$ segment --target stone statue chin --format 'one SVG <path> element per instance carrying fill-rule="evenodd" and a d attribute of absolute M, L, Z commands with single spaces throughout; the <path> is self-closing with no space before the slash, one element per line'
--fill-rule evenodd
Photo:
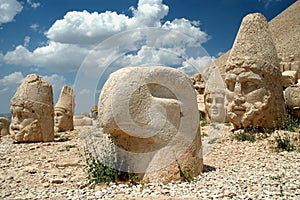
<path fill-rule="evenodd" d="M 19 106 L 11 106 L 12 120 L 12 121 L 10 125 L 10 132 L 14 141 L 21 142 L 35 142 L 42 141 L 42 132 L 40 124 L 40 120 L 38 116 L 35 112 L 34 110 Z"/>

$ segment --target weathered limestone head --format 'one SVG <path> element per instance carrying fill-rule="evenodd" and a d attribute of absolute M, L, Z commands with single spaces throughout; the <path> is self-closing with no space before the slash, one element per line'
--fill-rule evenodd
<path fill-rule="evenodd" d="M 206 85 L 204 94 L 205 104 L 205 110 L 207 114 L 207 115 L 211 122 L 216 122 L 221 123 L 225 122 L 226 115 L 225 102 L 225 90 L 226 88 L 223 80 L 216 67 L 211 73 L 208 80 Z"/>
<path fill-rule="evenodd" d="M 176 181 L 181 179 L 178 164 L 183 168 L 193 168 L 192 176 L 199 174 L 203 167 L 201 151 L 201 141 L 199 125 L 199 113 L 197 108 L 196 93 L 189 78 L 183 73 L 178 70 L 167 67 L 157 66 L 151 67 L 127 67 L 112 73 L 103 87 L 99 98 L 98 111 L 98 119 L 100 126 L 106 134 L 112 136 L 114 144 L 124 151 L 124 161 L 133 172 L 144 174 L 143 180 L 147 182 L 168 182 L 172 180 Z"/>
<path fill-rule="evenodd" d="M 259 13 L 246 15 L 243 20 L 228 58 L 226 66 L 226 75 L 225 79 L 226 85 L 226 95 L 228 103 L 227 108 L 227 116 L 229 121 L 233 124 L 235 128 L 249 128 L 253 127 L 274 128 L 280 126 L 283 119 L 286 115 L 282 88 L 281 83 L 282 77 L 279 66 L 279 61 L 275 47 L 269 30 L 267 21 L 263 15 Z"/>
<path fill-rule="evenodd" d="M 7 118 L 3 117 L 0 117 L 0 136 L 4 136 L 9 134 L 9 128 L 10 122 Z"/>
<path fill-rule="evenodd" d="M 289 109 L 290 112 L 292 116 L 296 117 L 296 118 L 300 119 L 300 83 L 293 85 L 287 88 L 286 89 L 284 93 L 286 104 Z"/>
<path fill-rule="evenodd" d="M 10 133 L 14 141 L 19 142 L 43 142 L 52 141 L 54 138 L 54 120 L 53 97 L 52 86 L 41 78 L 41 77 L 35 74 L 30 74 L 24 79 L 22 83 L 17 90 L 10 103 L 11 107 L 10 108 L 12 115 L 12 120 L 10 126 Z"/>
<path fill-rule="evenodd" d="M 198 109 L 201 115 L 205 116 L 205 108 L 204 97 L 205 83 L 203 78 L 201 74 L 202 73 L 198 73 L 191 77 L 191 79 L 192 83 L 196 91 L 197 97 Z"/>
<path fill-rule="evenodd" d="M 54 117 L 55 127 L 56 131 L 69 131 L 74 129 L 74 124 L 73 119 L 75 104 L 75 95 L 73 89 L 67 86 L 64 86 L 61 91 L 58 101 L 56 104 L 54 108 Z"/>

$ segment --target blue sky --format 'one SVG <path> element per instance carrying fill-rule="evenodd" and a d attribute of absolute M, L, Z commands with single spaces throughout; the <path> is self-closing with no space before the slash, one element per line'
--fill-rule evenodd
<path fill-rule="evenodd" d="M 247 13 L 262 12 L 269 21 L 296 1 L 294 0 L 215 0 L 208 1 L 200 0 L 85 0 L 0 0 L 0 113 L 9 112 L 9 102 L 21 82 L 27 74 L 36 73 L 40 75 L 53 86 L 55 104 L 63 85 L 68 85 L 73 87 L 76 93 L 76 113 L 88 111 L 91 106 L 97 103 L 97 96 L 101 87 L 110 72 L 129 65 L 133 66 L 159 64 L 175 67 L 187 72 L 188 74 L 206 65 L 214 59 L 231 48 L 242 19 Z"/>

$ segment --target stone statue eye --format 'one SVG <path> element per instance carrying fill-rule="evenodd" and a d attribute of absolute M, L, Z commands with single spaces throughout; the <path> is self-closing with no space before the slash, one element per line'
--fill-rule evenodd
<path fill-rule="evenodd" d="M 242 91 L 246 94 L 251 92 L 257 89 L 258 85 L 258 84 L 252 81 L 246 81 L 242 83 Z"/>
<path fill-rule="evenodd" d="M 57 112 L 55 115 L 58 117 L 64 115 L 60 112 Z"/>
<path fill-rule="evenodd" d="M 206 101 L 208 103 L 212 103 L 212 98 L 207 98 Z"/>
<path fill-rule="evenodd" d="M 235 83 L 234 81 L 230 80 L 226 80 L 226 85 L 228 90 L 232 92 L 234 91 Z"/>

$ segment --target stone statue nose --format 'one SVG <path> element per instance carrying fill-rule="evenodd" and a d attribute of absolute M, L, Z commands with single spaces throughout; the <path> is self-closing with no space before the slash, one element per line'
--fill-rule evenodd
<path fill-rule="evenodd" d="M 236 82 L 234 89 L 234 102 L 237 104 L 241 104 L 245 103 L 245 98 L 242 93 L 242 89 L 241 84 L 242 83 Z"/>

